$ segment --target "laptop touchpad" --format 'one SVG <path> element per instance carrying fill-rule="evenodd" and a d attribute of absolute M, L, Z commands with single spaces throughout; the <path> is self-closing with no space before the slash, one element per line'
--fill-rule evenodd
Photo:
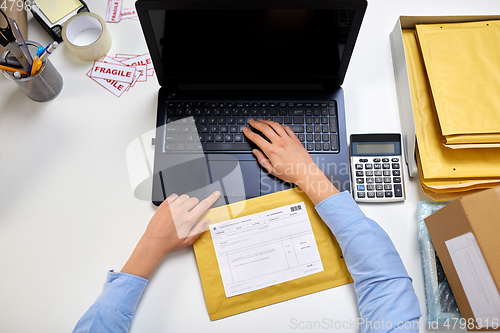
<path fill-rule="evenodd" d="M 209 163 L 209 170 L 212 183 L 220 182 L 223 188 L 225 197 L 228 199 L 228 203 L 235 202 L 259 196 L 260 194 L 260 168 L 257 161 L 240 161 L 235 156 L 226 154 L 224 155 L 208 155 Z"/>

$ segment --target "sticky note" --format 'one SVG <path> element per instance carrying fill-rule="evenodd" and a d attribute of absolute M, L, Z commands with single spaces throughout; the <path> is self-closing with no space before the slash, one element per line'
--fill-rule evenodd
<path fill-rule="evenodd" d="M 65 17 L 75 10 L 82 6 L 81 2 L 77 0 L 38 0 L 34 2 L 39 8 L 42 13 L 47 17 L 52 24 L 53 24 Z"/>

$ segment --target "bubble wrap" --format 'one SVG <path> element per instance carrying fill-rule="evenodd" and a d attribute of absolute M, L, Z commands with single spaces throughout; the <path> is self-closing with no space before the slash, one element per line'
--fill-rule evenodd
<path fill-rule="evenodd" d="M 434 247 L 423 219 L 445 206 L 449 202 L 432 202 L 420 201 L 417 206 L 418 216 L 418 233 L 424 277 L 424 282 L 426 297 L 428 321 L 429 323 L 437 321 L 440 325 L 448 319 L 457 318 L 461 318 L 459 310 Z"/>

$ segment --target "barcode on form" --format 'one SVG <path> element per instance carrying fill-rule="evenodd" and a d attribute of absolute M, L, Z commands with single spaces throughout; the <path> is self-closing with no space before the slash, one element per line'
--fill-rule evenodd
<path fill-rule="evenodd" d="M 301 206 L 299 205 L 297 206 L 292 206 L 291 208 L 291 212 L 298 211 L 296 210 L 301 210 Z"/>

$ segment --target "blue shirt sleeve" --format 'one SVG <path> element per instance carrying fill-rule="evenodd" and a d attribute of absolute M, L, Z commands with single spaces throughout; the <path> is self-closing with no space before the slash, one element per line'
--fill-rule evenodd
<path fill-rule="evenodd" d="M 102 292 L 99 296 L 96 301 L 87 311 L 78 322 L 72 333 L 92 332 L 90 333 L 104 332 L 111 333 L 128 332 L 130 325 L 138 303 L 147 284 L 147 280 L 143 278 L 133 275 L 124 273 L 117 273 L 112 270 L 108 272 L 107 279 Z"/>
<path fill-rule="evenodd" d="M 342 250 L 345 261 L 353 279 L 361 318 L 357 321 L 362 332 L 389 332 L 393 330 L 397 332 L 418 332 L 418 321 L 421 315 L 418 301 L 412 285 L 412 280 L 408 275 L 399 255 L 390 238 L 378 224 L 364 215 L 348 192 L 343 192 L 325 199 L 316 206 L 316 210 L 335 236 Z"/>

